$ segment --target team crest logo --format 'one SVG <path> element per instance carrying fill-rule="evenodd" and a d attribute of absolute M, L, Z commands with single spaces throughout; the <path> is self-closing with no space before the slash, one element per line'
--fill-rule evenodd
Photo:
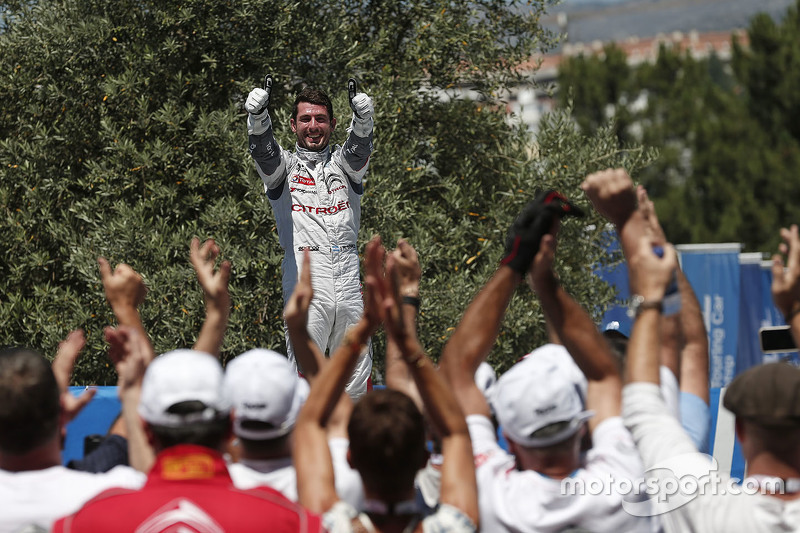
<path fill-rule="evenodd" d="M 304 176 L 299 174 L 294 174 L 289 182 L 301 185 L 311 186 L 315 186 L 315 182 L 313 178 Z"/>
<path fill-rule="evenodd" d="M 208 514 L 201 508 L 186 498 L 179 498 L 170 502 L 158 510 L 136 529 L 136 533 L 224 533 L 224 529 Z"/>

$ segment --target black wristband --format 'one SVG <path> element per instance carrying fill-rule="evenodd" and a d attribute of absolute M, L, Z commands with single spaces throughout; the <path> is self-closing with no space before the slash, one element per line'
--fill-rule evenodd
<path fill-rule="evenodd" d="M 420 300 L 418 297 L 410 296 L 403 296 L 402 299 L 402 303 L 404 304 L 408 304 L 414 306 L 418 311 L 420 307 Z"/>

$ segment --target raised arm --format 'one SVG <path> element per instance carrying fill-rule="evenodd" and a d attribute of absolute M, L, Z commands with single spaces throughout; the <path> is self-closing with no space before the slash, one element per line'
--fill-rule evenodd
<path fill-rule="evenodd" d="M 313 383 L 326 361 L 324 355 L 308 333 L 307 328 L 309 307 L 313 296 L 313 291 L 310 264 L 310 252 L 306 250 L 303 256 L 301 272 L 292 294 L 287 303 L 284 312 L 284 317 L 286 321 L 290 339 L 295 351 L 295 355 L 299 369 L 309 382 Z"/>
<path fill-rule="evenodd" d="M 800 347 L 800 233 L 797 225 L 793 224 L 788 228 L 781 228 L 780 233 L 781 238 L 784 242 L 780 246 L 779 253 L 772 256 L 772 283 L 771 290 L 774 303 L 783 314 L 786 322 L 789 326 L 796 345 Z"/>
<path fill-rule="evenodd" d="M 700 304 L 692 287 L 682 270 L 678 268 L 677 272 L 679 289 L 681 300 L 681 310 L 679 314 L 684 343 L 681 353 L 680 380 L 680 390 L 694 395 L 702 399 L 707 405 L 709 402 L 709 354 L 708 337 Z"/>
<path fill-rule="evenodd" d="M 106 339 L 110 346 L 108 354 L 118 374 L 117 392 L 121 402 L 122 415 L 127 433 L 129 462 L 132 467 L 142 472 L 147 473 L 155 462 L 155 454 L 147 438 L 138 413 L 142 381 L 146 367 L 151 359 L 149 342 L 143 338 L 137 329 L 124 326 L 116 328 L 106 328 L 104 332 Z"/>
<path fill-rule="evenodd" d="M 399 254 L 391 254 L 387 260 L 387 275 L 381 291 L 387 333 L 396 345 L 405 364 L 416 385 L 429 421 L 441 441 L 443 458 L 441 484 L 440 502 L 461 509 L 477 526 L 478 522 L 478 500 L 471 442 L 465 418 L 455 395 L 427 356 L 417 337 L 416 327 L 406 319 L 403 301 L 403 297 L 399 291 L 398 277 L 405 266 L 403 262 L 412 252 L 407 249 Z M 404 242 L 403 248 L 411 246 Z"/>
<path fill-rule="evenodd" d="M 614 225 L 619 235 L 624 254 L 628 258 L 636 249 L 629 246 L 649 230 L 643 214 L 637 207 L 637 200 L 636 191 L 629 175 L 623 168 L 605 170 L 588 175 L 580 186 L 594 206 L 596 210 Z"/>
<path fill-rule="evenodd" d="M 489 406 L 474 380 L 475 371 L 490 351 L 499 333 L 501 323 L 514 290 L 526 274 L 538 251 L 542 236 L 553 229 L 561 218 L 568 215 L 582 216 L 581 210 L 556 191 L 548 190 L 541 193 L 522 210 L 509 230 L 505 246 L 505 254 L 497 271 L 469 305 L 455 331 L 444 348 L 440 361 L 440 369 L 453 390 L 462 409 L 466 415 L 475 414 L 490 416 Z"/>
<path fill-rule="evenodd" d="M 84 332 L 79 329 L 73 331 L 60 343 L 51 367 L 59 388 L 65 424 L 73 420 L 92 399 L 96 393 L 96 389 L 87 389 L 75 398 L 69 391 L 69 384 L 75 364 L 86 342 Z"/>
<path fill-rule="evenodd" d="M 632 180 L 624 169 L 609 169 L 588 175 L 581 186 L 597 210 L 615 225 L 630 272 L 632 272 L 631 260 L 640 253 L 639 246 L 642 241 L 647 241 L 651 246 L 664 244 L 664 237 L 653 210 L 649 208 L 649 201 L 644 190 L 635 188 Z M 658 383 L 659 362 L 663 357 L 678 378 L 678 346 L 674 343 L 667 352 L 662 353 L 662 345 L 654 346 L 656 357 L 656 382 Z M 644 303 L 638 307 L 639 311 L 650 310 L 646 308 L 656 306 L 656 302 L 648 301 L 645 295 L 639 294 L 632 285 L 631 290 L 635 297 L 645 297 Z M 661 339 L 661 313 L 659 312 L 656 321 L 657 334 Z M 673 335 L 680 326 L 679 322 L 672 321 L 671 326 Z M 637 209 L 637 200 L 641 200 L 646 204 Z M 658 300 L 660 304 L 663 297 Z"/>
<path fill-rule="evenodd" d="M 311 385 L 309 396 L 299 415 L 294 431 L 293 448 L 293 458 L 297 474 L 298 500 L 300 504 L 313 512 L 321 513 L 327 511 L 338 499 L 335 488 L 333 465 L 327 441 L 326 427 L 336 404 L 344 392 L 348 380 L 364 347 L 381 322 L 376 304 L 376 276 L 380 275 L 385 251 L 378 238 L 373 238 L 367 245 L 365 253 L 365 268 L 366 302 L 361 320 L 348 331 L 341 346 L 337 348 L 330 360 L 321 370 L 319 376 Z"/>
<path fill-rule="evenodd" d="M 514 291 L 522 279 L 521 275 L 508 266 L 500 266 L 488 283 L 482 288 L 467 308 L 455 331 L 445 346 L 439 361 L 440 369 L 458 401 L 465 415 L 477 414 L 490 417 L 490 410 L 485 398 L 475 382 L 474 377 L 477 368 L 489 353 L 498 335 L 503 318 Z"/>
<path fill-rule="evenodd" d="M 621 380 L 618 366 L 609 346 L 604 340 L 590 316 L 560 285 L 553 270 L 553 264 L 556 245 L 555 234 L 548 234 L 542 237 L 540 248 L 532 267 L 529 280 L 542 306 L 546 319 L 583 373 L 588 380 L 586 407 L 595 411 L 595 416 L 588 421 L 591 431 L 601 422 L 607 418 L 621 415 Z"/>
<path fill-rule="evenodd" d="M 355 80 L 351 79 L 348 83 L 348 96 L 353 113 L 351 122 L 348 130 L 349 134 L 342 149 L 343 158 L 347 168 L 347 173 L 353 183 L 361 183 L 367 170 L 369 161 L 373 148 L 373 123 L 374 107 L 372 99 L 364 93 L 358 93 Z"/>
<path fill-rule="evenodd" d="M 264 184 L 266 190 L 273 189 L 280 185 L 286 176 L 286 162 L 281 149 L 274 136 L 273 127 L 269 111 L 269 106 L 272 89 L 272 78 L 268 75 L 263 88 L 254 88 L 249 94 L 245 103 L 245 109 L 248 113 L 247 127 L 248 131 L 248 149 L 256 164 L 256 168 Z"/>
<path fill-rule="evenodd" d="M 193 348 L 219 357 L 229 319 L 231 303 L 228 286 L 231 270 L 231 265 L 229 261 L 220 262 L 219 269 L 215 271 L 215 262 L 220 253 L 220 249 L 213 239 L 206 240 L 201 247 L 199 239 L 195 236 L 190 243 L 190 261 L 197 274 L 198 281 L 203 291 L 206 313 L 206 317 L 195 344 Z"/>
<path fill-rule="evenodd" d="M 648 305 L 640 306 L 632 331 L 627 354 L 627 382 L 646 382 L 660 384 L 658 353 L 660 338 L 659 320 L 662 308 L 660 303 L 663 299 L 665 291 L 674 270 L 677 266 L 677 256 L 673 247 L 666 245 L 663 258 L 658 257 L 652 250 L 653 242 L 644 235 L 637 239 L 638 243 L 628 242 L 628 248 L 634 250 L 632 256 L 628 258 L 630 291 L 641 296 Z"/>
<path fill-rule="evenodd" d="M 685 344 L 685 340 L 682 325 L 681 313 L 663 316 L 660 323 L 661 331 L 661 339 L 659 355 L 660 364 L 670 370 L 677 380 L 681 378 L 681 365 Z M 646 189 L 640 184 L 636 189 L 638 211 L 646 227 L 645 233 L 650 236 L 654 245 L 662 246 L 666 242 L 666 238 L 657 216 L 653 202 L 649 198 Z M 632 221 L 631 226 L 635 225 L 639 221 Z"/>
<path fill-rule="evenodd" d="M 390 253 L 393 258 L 393 262 L 401 310 L 405 328 L 416 331 L 417 325 L 417 315 L 419 311 L 419 287 L 421 276 L 421 268 L 416 250 L 405 239 L 398 239 L 397 248 Z M 423 409 L 422 400 L 410 370 L 403 360 L 401 349 L 397 344 L 394 336 L 388 336 L 386 351 L 386 384 L 389 388 L 400 391 L 412 398 L 419 409 Z"/>
<path fill-rule="evenodd" d="M 138 308 L 144 301 L 147 289 L 141 276 L 128 265 L 123 263 L 119 264 L 113 272 L 106 258 L 100 257 L 98 261 L 101 277 L 107 299 L 117 320 L 119 325 L 134 328 L 146 339 L 148 338 L 140 317 Z M 151 353 L 151 359 L 155 355 Z"/>

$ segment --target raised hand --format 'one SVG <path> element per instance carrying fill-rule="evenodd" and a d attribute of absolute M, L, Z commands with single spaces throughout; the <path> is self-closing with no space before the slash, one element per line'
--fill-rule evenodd
<path fill-rule="evenodd" d="M 245 108 L 248 113 L 248 133 L 251 135 L 261 135 L 272 127 L 271 119 L 269 114 L 268 107 L 272 90 L 272 75 L 266 75 L 264 88 L 254 88 L 249 94 L 245 103 Z"/>
<path fill-rule="evenodd" d="M 402 238 L 398 240 L 397 248 L 390 253 L 393 258 L 399 295 L 403 297 L 418 297 L 419 293 L 419 287 L 421 276 L 421 269 L 417 252 L 406 240 Z"/>
<path fill-rule="evenodd" d="M 375 235 L 368 243 L 365 249 L 364 259 L 366 292 L 364 310 L 362 320 L 366 323 L 370 336 L 387 317 L 387 300 L 390 296 L 391 288 L 386 278 L 386 273 L 384 269 L 384 262 L 386 258 L 386 252 L 381 242 L 380 236 Z"/>
<path fill-rule="evenodd" d="M 556 238 L 554 234 L 549 233 L 542 236 L 537 254 L 534 259 L 528 279 L 532 289 L 537 292 L 542 288 L 544 284 L 556 281 L 553 269 L 556 245 Z"/>
<path fill-rule="evenodd" d="M 113 310 L 117 315 L 121 311 L 138 308 L 143 302 L 147 293 L 147 289 L 141 276 L 128 265 L 123 263 L 119 264 L 113 272 L 106 258 L 100 257 L 98 261 L 101 277 L 107 299 Z"/>
<path fill-rule="evenodd" d="M 351 78 L 348 82 L 348 95 L 351 109 L 353 112 L 353 118 L 351 122 L 351 130 L 358 136 L 363 138 L 368 136 L 372 132 L 373 123 L 374 107 L 372 99 L 364 93 L 357 92 L 357 84 L 355 79 Z"/>
<path fill-rule="evenodd" d="M 596 210 L 619 229 L 635 211 L 637 198 L 632 179 L 623 168 L 605 170 L 588 175 L 580 186 L 595 207 Z"/>
<path fill-rule="evenodd" d="M 651 239 L 653 240 L 654 244 L 663 245 L 666 241 L 666 237 L 658 219 L 653 202 L 649 198 L 647 191 L 642 185 L 636 186 L 636 193 L 639 211 L 644 219 L 649 229 Z"/>
<path fill-rule="evenodd" d="M 313 293 L 310 264 L 310 254 L 308 250 L 305 250 L 300 275 L 293 292 L 286 305 L 284 312 L 284 317 L 290 331 L 305 332 L 307 327 L 308 312 Z"/>
<path fill-rule="evenodd" d="M 786 318 L 787 325 L 792 317 L 800 311 L 800 233 L 797 225 L 793 224 L 788 228 L 781 228 L 780 235 L 784 242 L 780 244 L 779 253 L 772 256 L 772 280 L 771 291 L 775 305 L 779 308 Z"/>
<path fill-rule="evenodd" d="M 582 217 L 584 212 L 559 192 L 552 190 L 546 190 L 541 193 L 532 201 L 528 203 L 512 224 L 506 240 L 505 255 L 500 264 L 508 266 L 521 276 L 525 275 L 538 251 L 543 234 L 557 232 L 561 218 L 568 216 Z"/>
<path fill-rule="evenodd" d="M 198 237 L 193 237 L 190 246 L 190 261 L 196 272 L 198 280 L 203 290 L 206 306 L 221 311 L 228 312 L 230 308 L 230 297 L 228 287 L 231 270 L 231 263 L 227 261 L 220 262 L 219 269 L 215 271 L 215 262 L 220 253 L 220 249 L 212 238 L 206 241 L 201 246 Z"/>
<path fill-rule="evenodd" d="M 59 344 L 57 353 L 52 364 L 52 369 L 58 385 L 66 422 L 73 420 L 79 413 L 92 399 L 96 393 L 96 389 L 88 388 L 76 398 L 69 391 L 69 383 L 75 364 L 86 341 L 83 330 L 78 329 L 73 331 Z"/>
<path fill-rule="evenodd" d="M 663 246 L 663 258 L 656 254 L 653 249 L 654 242 L 647 236 L 642 236 L 639 240 L 636 252 L 628 258 L 630 287 L 632 292 L 643 297 L 645 301 L 659 301 L 663 299 L 667 287 L 672 281 L 674 272 L 678 265 L 677 253 L 670 243 Z"/>
<path fill-rule="evenodd" d="M 106 327 L 104 331 L 105 337 L 110 346 L 108 354 L 118 374 L 118 394 L 122 399 L 129 389 L 140 387 L 147 365 L 155 357 L 149 343 L 135 328 L 121 326 L 117 328 Z"/>

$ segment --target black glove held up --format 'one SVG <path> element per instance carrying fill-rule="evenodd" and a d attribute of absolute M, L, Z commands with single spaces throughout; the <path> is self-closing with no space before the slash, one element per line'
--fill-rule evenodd
<path fill-rule="evenodd" d="M 554 221 L 565 216 L 584 217 L 584 212 L 560 193 L 554 190 L 546 190 L 538 195 L 533 201 L 529 202 L 517 217 L 509 230 L 506 241 L 504 257 L 501 261 L 501 265 L 507 265 L 524 277 L 537 253 L 542 237 L 551 230 Z"/>

